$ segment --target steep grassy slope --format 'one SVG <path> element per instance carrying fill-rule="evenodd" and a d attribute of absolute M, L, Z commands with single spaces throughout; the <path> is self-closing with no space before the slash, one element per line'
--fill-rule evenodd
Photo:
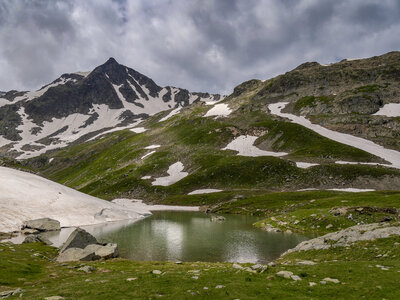
<path fill-rule="evenodd" d="M 386 188 L 397 188 L 397 179 L 400 174 L 397 170 L 365 165 L 343 165 L 333 164 L 337 160 L 360 161 L 368 162 L 381 160 L 363 151 L 332 141 L 298 125 L 286 122 L 269 115 L 254 103 L 249 104 L 243 103 L 237 111 L 225 118 L 202 117 L 211 107 L 199 104 L 193 105 L 167 121 L 157 122 L 164 114 L 158 115 L 141 124 L 149 130 L 138 135 L 127 130 L 109 134 L 90 142 L 69 147 L 24 163 L 51 179 L 90 194 L 107 199 L 118 197 L 137 197 L 157 201 L 176 195 L 183 195 L 200 188 L 216 188 L 224 190 L 271 191 L 293 190 L 314 187 L 323 188 L 346 187 L 354 185 L 362 187 L 363 178 L 367 180 L 366 187 L 386 187 L 383 182 L 391 183 Z M 222 149 L 238 135 L 260 135 L 255 144 L 260 149 L 275 151 L 284 151 L 290 154 L 282 158 L 264 156 L 260 157 L 251 157 L 237 156 L 235 151 Z M 170 186 L 165 187 L 152 185 L 153 178 L 166 175 L 167 167 L 180 160 L 190 175 Z M 321 163 L 321 165 L 306 169 L 297 168 L 294 161 L 304 161 Z M 155 144 L 160 145 L 154 154 L 142 159 L 144 155 L 152 151 L 144 148 Z M 228 102 L 234 108 L 238 101 L 232 102 Z M 141 179 L 145 176 L 152 176 L 152 179 Z M 247 96 L 238 99 L 247 100 Z"/>

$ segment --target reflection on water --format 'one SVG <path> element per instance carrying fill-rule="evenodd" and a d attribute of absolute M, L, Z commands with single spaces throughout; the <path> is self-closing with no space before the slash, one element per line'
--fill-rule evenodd
<path fill-rule="evenodd" d="M 286 250 L 295 246 L 307 238 L 296 234 L 272 233 L 265 232 L 251 226 L 258 219 L 250 216 L 226 215 L 226 222 L 221 223 L 211 222 L 209 216 L 196 212 L 155 212 L 152 216 L 134 223 L 125 222 L 111 223 L 107 225 L 84 227 L 101 241 L 118 243 L 120 255 L 125 258 L 136 260 L 169 261 L 179 260 L 184 261 L 211 261 L 264 263 L 273 260 Z"/>
<path fill-rule="evenodd" d="M 302 235 L 278 233 L 269 233 L 253 227 L 252 224 L 258 220 L 256 217 L 236 215 L 226 215 L 226 221 L 221 223 L 210 221 L 210 216 L 197 212 L 170 212 L 160 211 L 145 219 L 106 223 L 102 224 L 82 227 L 93 235 L 100 241 L 117 243 L 121 257 L 136 260 L 167 261 L 199 261 L 222 262 L 240 262 L 265 263 L 278 257 L 285 251 L 294 247 L 299 243 L 307 238 Z M 45 237 L 58 247 L 64 243 L 74 228 L 64 228 L 59 232 L 47 232 Z M 21 235 L 11 240 L 15 242 L 22 242 L 25 236 Z"/>

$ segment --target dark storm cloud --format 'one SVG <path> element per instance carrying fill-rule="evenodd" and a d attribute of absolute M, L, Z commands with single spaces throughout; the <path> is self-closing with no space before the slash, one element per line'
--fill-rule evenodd
<path fill-rule="evenodd" d="M 120 62 L 148 75 L 161 85 L 172 85 L 200 91 L 229 92 L 236 85 L 251 78 L 265 79 L 287 71 L 306 61 L 333 62 L 346 57 L 366 57 L 400 49 L 400 3 L 396 0 L 360 0 L 356 1 L 336 0 L 205 0 L 201 1 L 173 0 L 73 0 L 67 1 L 47 0 L 0 0 L 0 90 L 36 88 L 53 80 L 62 73 L 90 70 L 113 56 Z"/>

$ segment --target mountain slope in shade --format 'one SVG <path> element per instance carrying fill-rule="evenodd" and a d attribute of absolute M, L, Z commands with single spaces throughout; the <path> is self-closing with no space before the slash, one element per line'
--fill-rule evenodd
<path fill-rule="evenodd" d="M 187 90 L 173 87 L 160 87 L 154 81 L 134 70 L 120 64 L 111 57 L 107 62 L 90 72 L 65 74 L 51 83 L 34 92 L 26 92 L 10 91 L 0 96 L 0 149 L 3 154 L 21 159 L 37 156 L 50 150 L 64 147 L 72 143 L 79 143 L 94 137 L 103 131 L 134 127 L 143 120 L 162 111 L 183 107 L 198 101 L 214 102 L 222 99 L 221 95 L 211 95 L 207 93 L 192 93 Z"/>
<path fill-rule="evenodd" d="M 23 222 L 28 220 L 46 217 L 52 218 L 60 221 L 62 227 L 67 226 L 77 226 L 101 223 L 107 221 L 113 221 L 127 219 L 138 219 L 149 213 L 140 213 L 126 207 L 90 196 L 36 175 L 15 170 L 8 168 L 0 167 L 0 232 L 6 232 L 15 230 L 19 230 Z"/>

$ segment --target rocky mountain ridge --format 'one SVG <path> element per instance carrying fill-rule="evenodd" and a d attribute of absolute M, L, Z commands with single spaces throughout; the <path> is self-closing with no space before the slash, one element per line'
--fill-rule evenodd
<path fill-rule="evenodd" d="M 187 90 L 170 86 L 160 87 L 150 78 L 132 69 L 119 64 L 114 58 L 110 58 L 106 63 L 89 72 L 81 72 L 62 75 L 51 83 L 34 92 L 27 92 L 9 91 L 0 97 L 0 152 L 11 157 L 26 158 L 36 156 L 51 150 L 64 147 L 69 144 L 85 141 L 107 130 L 116 130 L 124 128 L 132 128 L 146 118 L 162 111 L 183 107 L 198 101 L 217 101 L 223 98 L 219 95 L 211 95 L 207 93 L 192 93 Z"/>

